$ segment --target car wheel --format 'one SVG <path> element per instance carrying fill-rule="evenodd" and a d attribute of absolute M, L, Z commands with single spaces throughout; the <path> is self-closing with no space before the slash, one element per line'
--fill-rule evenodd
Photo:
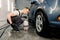
<path fill-rule="evenodd" d="M 37 12 L 35 20 L 35 24 L 37 33 L 40 34 L 44 32 L 45 28 L 45 20 L 44 16 L 42 12 Z"/>

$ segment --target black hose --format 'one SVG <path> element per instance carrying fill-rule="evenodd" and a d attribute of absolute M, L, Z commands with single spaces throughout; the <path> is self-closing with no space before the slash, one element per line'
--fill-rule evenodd
<path fill-rule="evenodd" d="M 8 25 L 4 27 L 0 29 L 0 30 L 4 29 L 0 36 L 0 39 L 6 30 L 10 25 Z"/>

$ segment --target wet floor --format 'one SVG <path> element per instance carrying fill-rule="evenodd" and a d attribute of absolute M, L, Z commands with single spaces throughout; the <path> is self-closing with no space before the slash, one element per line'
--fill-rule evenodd
<path fill-rule="evenodd" d="M 12 33 L 12 37 L 11 35 L 8 40 L 41 40 L 39 39 L 44 40 L 50 40 L 48 39 L 44 39 L 46 38 L 39 37 L 33 29 L 28 30 L 30 31 L 24 31 L 22 30 L 21 32 L 17 32 L 16 33 L 14 32 L 10 32 Z"/>
<path fill-rule="evenodd" d="M 34 28 L 33 29 L 31 25 L 28 31 L 20 30 L 22 31 L 18 32 L 12 31 L 12 28 L 10 27 L 6 30 L 4 34 L 0 39 L 1 40 L 59 40 L 57 39 L 53 39 L 42 37 L 38 35 L 37 34 Z M 2 31 L 3 31 L 3 30 L 2 29 Z M 1 33 L 1 32 L 0 31 L 0 33 Z"/>

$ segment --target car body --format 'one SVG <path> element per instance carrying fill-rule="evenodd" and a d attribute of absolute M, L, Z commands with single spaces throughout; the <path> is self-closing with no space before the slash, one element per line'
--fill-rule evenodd
<path fill-rule="evenodd" d="M 46 23 L 45 26 L 46 24 L 49 25 L 51 27 L 55 27 L 53 28 L 57 27 L 55 28 L 60 28 L 60 0 L 42 0 L 44 1 L 39 3 L 39 0 L 38 1 L 34 0 L 32 0 L 31 3 L 30 11 L 29 16 L 29 22 L 34 24 L 34 22 L 36 26 L 36 18 L 37 12 L 40 12 L 38 11 L 42 12 L 44 13 L 42 13 L 44 17 L 46 22 L 44 23 Z M 39 14 L 38 13 L 38 15 L 39 15 Z"/>

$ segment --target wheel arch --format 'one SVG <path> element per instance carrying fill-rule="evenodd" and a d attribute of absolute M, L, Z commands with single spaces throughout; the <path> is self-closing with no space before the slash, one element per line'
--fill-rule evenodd
<path fill-rule="evenodd" d="M 39 9 L 36 10 L 35 15 L 35 19 L 36 17 L 37 12 L 41 11 L 43 14 L 46 20 L 48 26 L 49 22 L 47 16 L 44 10 L 44 9 L 39 8 Z"/>

